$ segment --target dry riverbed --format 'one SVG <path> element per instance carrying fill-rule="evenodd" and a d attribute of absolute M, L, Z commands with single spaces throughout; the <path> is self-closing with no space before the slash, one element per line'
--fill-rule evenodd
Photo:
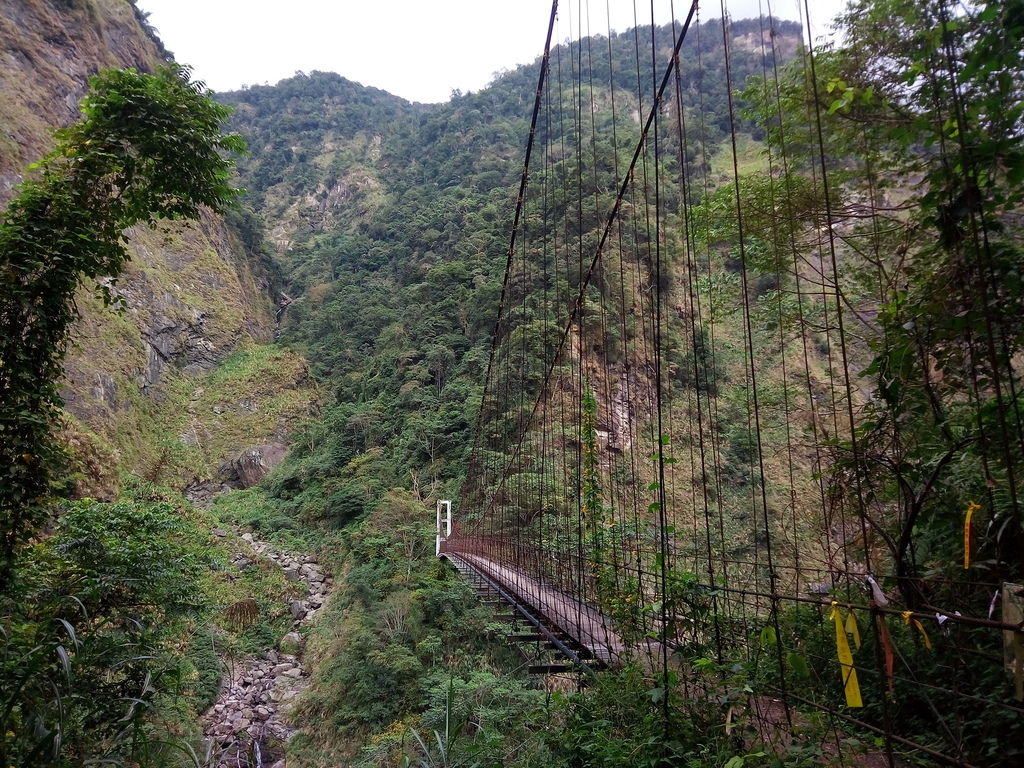
<path fill-rule="evenodd" d="M 304 584 L 306 588 L 304 598 L 290 600 L 288 605 L 293 621 L 292 629 L 280 639 L 275 649 L 268 650 L 263 656 L 242 659 L 229 666 L 216 702 L 201 718 L 208 751 L 208 764 L 226 768 L 285 768 L 284 745 L 297 729 L 288 724 L 288 712 L 292 702 L 308 686 L 308 672 L 303 663 L 304 640 L 303 628 L 315 620 L 330 591 L 333 582 L 313 557 L 286 553 L 246 533 L 241 536 L 249 551 L 236 553 L 232 564 L 241 568 L 251 565 L 259 559 L 267 559 L 277 564 L 289 581 Z"/>

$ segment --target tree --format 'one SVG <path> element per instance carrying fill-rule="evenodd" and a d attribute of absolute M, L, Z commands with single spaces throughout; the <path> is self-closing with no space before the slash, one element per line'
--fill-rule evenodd
<path fill-rule="evenodd" d="M 57 148 L 33 167 L 0 223 L 0 559 L 0 589 L 7 589 L 17 548 L 47 519 L 52 480 L 60 463 L 61 452 L 51 433 L 61 405 L 58 387 L 71 327 L 77 316 L 73 297 L 79 286 L 104 277 L 116 279 L 129 258 L 121 232 L 138 223 L 152 224 L 159 218 L 195 218 L 203 205 L 220 212 L 238 193 L 229 183 L 230 161 L 221 153 L 245 149 L 241 137 L 220 131 L 230 110 L 214 102 L 203 84 L 192 80 L 187 68 L 171 63 L 151 75 L 130 70 L 110 70 L 93 77 L 82 105 L 83 119 L 57 134 Z M 111 281 L 98 288 L 109 304 Z"/>
<path fill-rule="evenodd" d="M 975 567 L 993 581 L 1017 579 L 1024 562 L 1024 499 L 1021 488 L 1024 441 L 1019 354 L 1024 348 L 1024 254 L 1016 221 L 1024 193 L 1021 81 L 1024 76 L 1024 53 L 1019 42 L 1024 26 L 1024 2 L 957 3 L 947 0 L 858 0 L 840 20 L 845 32 L 845 45 L 816 55 L 816 83 L 800 61 L 785 69 L 780 84 L 754 83 L 749 92 L 770 146 L 789 161 L 789 173 L 779 184 L 792 196 L 793 176 L 812 176 L 822 155 L 830 168 L 831 225 L 859 248 L 837 244 L 841 268 L 835 289 L 846 305 L 867 308 L 874 321 L 866 339 L 874 358 L 863 373 L 874 381 L 875 395 L 859 413 L 856 437 L 840 444 L 831 476 L 834 493 L 846 497 L 890 553 L 902 598 L 909 608 L 941 601 L 940 582 L 926 583 L 926 574 L 944 573 L 950 584 L 960 578 L 966 510 L 976 508 Z M 978 611 L 986 608 L 988 598 L 978 592 Z M 821 116 L 821 139 L 817 134 L 816 112 Z"/>

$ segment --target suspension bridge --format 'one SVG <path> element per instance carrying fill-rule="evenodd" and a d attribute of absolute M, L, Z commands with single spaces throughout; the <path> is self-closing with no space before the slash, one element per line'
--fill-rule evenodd
<path fill-rule="evenodd" d="M 977 567 L 981 537 L 971 525 L 972 510 L 989 509 L 988 521 L 1019 521 L 1013 475 L 1023 442 L 1015 392 L 1019 376 L 998 318 L 979 326 L 978 357 L 965 356 L 965 389 L 948 400 L 994 410 L 1000 419 L 977 420 L 984 442 L 953 436 L 928 464 L 900 439 L 901 417 L 890 412 L 885 446 L 869 442 L 887 416 L 877 380 L 865 373 L 892 337 L 883 319 L 908 275 L 909 191 L 886 181 L 868 159 L 830 155 L 828 88 L 819 84 L 806 2 L 798 41 L 765 1 L 759 19 L 732 23 L 724 2 L 707 10 L 694 3 L 635 9 L 635 27 L 621 34 L 605 26 L 606 12 L 583 3 L 552 4 L 482 400 L 465 484 L 456 503 L 439 502 L 437 549 L 510 624 L 509 639 L 552 651 L 530 667 L 536 673 L 583 672 L 636 663 L 661 680 L 664 710 L 721 690 L 730 665 L 741 664 L 754 697 L 778 700 L 790 725 L 801 711 L 825 714 L 841 761 L 844 730 L 877 737 L 890 766 L 905 752 L 953 765 L 985 764 L 979 742 L 1018 736 L 1023 713 L 1022 589 L 1014 584 L 1014 545 L 990 539 L 987 566 Z M 949 533 L 965 561 L 946 568 L 919 531 L 926 509 L 952 509 Z M 953 493 L 956 463 L 982 468 L 979 504 Z M 993 280 L 986 250 L 967 246 L 957 256 L 977 260 L 978 280 Z M 920 348 L 925 395 L 935 381 L 937 352 Z M 935 75 L 957 93 L 955 63 Z M 794 77 L 810 95 L 792 100 Z M 763 729 L 770 739 L 784 739 L 778 727 Z"/>

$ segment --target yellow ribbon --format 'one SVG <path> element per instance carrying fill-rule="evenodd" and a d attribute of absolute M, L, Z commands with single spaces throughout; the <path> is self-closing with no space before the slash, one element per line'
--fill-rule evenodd
<path fill-rule="evenodd" d="M 837 655 L 841 667 L 847 707 L 855 708 L 863 706 L 856 670 L 853 664 L 853 658 L 847 635 L 847 631 L 852 615 L 852 611 L 845 624 L 837 602 L 833 601 L 831 613 L 829 619 L 835 622 Z M 858 648 L 860 644 L 859 635 L 855 618 L 852 623 Z"/>
<path fill-rule="evenodd" d="M 970 565 L 971 553 L 972 525 L 972 518 L 974 513 L 982 508 L 981 506 L 973 501 L 971 501 L 965 513 L 963 533 L 964 555 L 964 561 L 963 569 L 968 569 Z"/>
<path fill-rule="evenodd" d="M 932 644 L 926 631 L 920 620 L 913 617 L 912 611 L 906 610 L 901 614 L 904 621 L 909 627 L 912 623 L 917 629 L 921 635 L 926 648 L 931 650 Z"/>
<path fill-rule="evenodd" d="M 845 631 L 847 635 L 852 635 L 856 648 L 859 650 L 861 646 L 861 639 L 858 624 L 853 611 L 851 610 L 846 619 L 845 626 Z"/>

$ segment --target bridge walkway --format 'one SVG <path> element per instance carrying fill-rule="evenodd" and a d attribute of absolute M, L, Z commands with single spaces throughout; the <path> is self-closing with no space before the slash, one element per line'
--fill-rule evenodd
<path fill-rule="evenodd" d="M 467 581 L 479 589 L 489 591 L 510 604 L 520 617 L 534 627 L 537 639 L 545 639 L 574 665 L 588 671 L 598 668 L 620 666 L 628 650 L 633 651 L 615 631 L 600 610 L 513 568 L 483 555 L 459 552 L 442 552 L 441 557 L 447 559 Z M 656 653 L 661 643 L 649 639 L 647 650 Z"/>

